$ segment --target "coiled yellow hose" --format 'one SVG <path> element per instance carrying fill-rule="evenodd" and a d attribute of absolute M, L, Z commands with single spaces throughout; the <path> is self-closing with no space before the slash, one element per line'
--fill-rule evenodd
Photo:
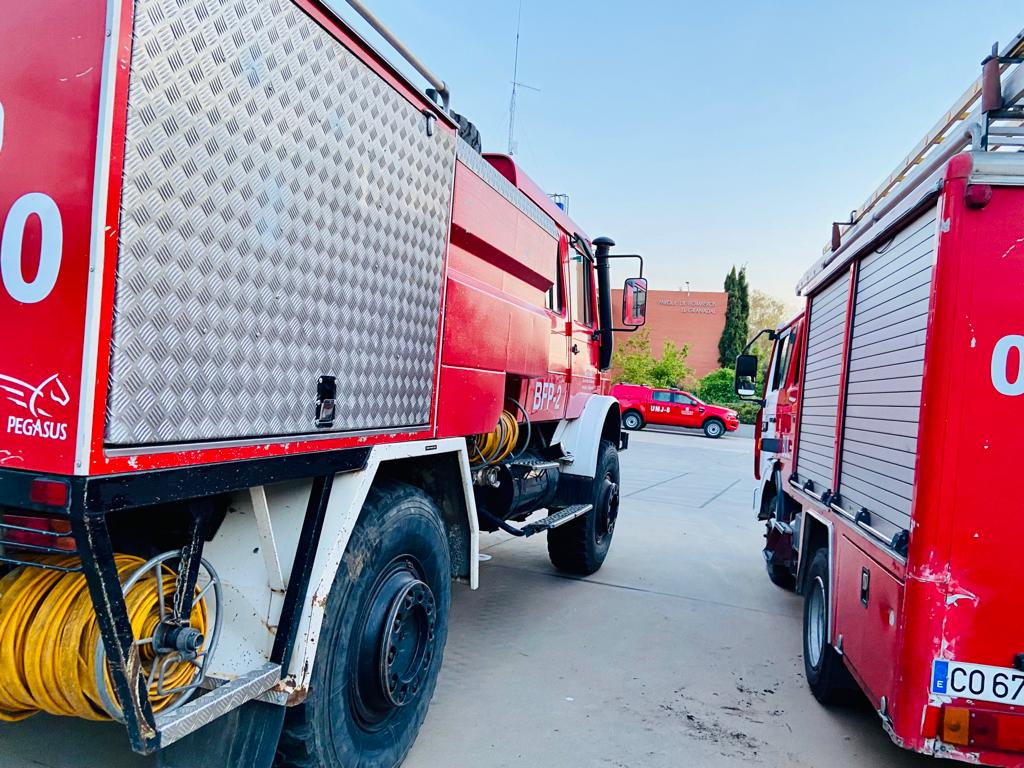
<path fill-rule="evenodd" d="M 110 720 L 96 682 L 96 649 L 100 639 L 98 622 L 83 575 L 21 566 L 0 579 L 0 721 L 19 721 L 39 712 L 95 720 Z M 162 585 L 158 585 L 155 569 L 145 573 L 124 596 L 134 638 L 152 638 L 160 621 L 160 587 L 167 601 L 173 598 L 176 577 L 166 566 L 161 572 Z M 172 704 L 181 694 L 166 692 L 192 683 L 196 668 L 191 661 L 176 660 L 168 665 L 160 685 L 158 671 L 148 691 L 155 712 Z M 146 562 L 142 558 L 117 554 L 115 563 L 122 584 Z M 151 643 L 138 646 L 143 673 L 148 676 L 167 657 L 159 656 Z M 190 623 L 206 637 L 208 619 L 206 599 L 195 602 Z M 56 556 L 39 559 L 53 565 L 72 568 L 79 563 L 76 557 Z M 117 701 L 108 669 L 103 676 L 110 700 Z"/>
<path fill-rule="evenodd" d="M 490 432 L 475 436 L 476 455 L 472 464 L 492 464 L 501 461 L 512 453 L 519 439 L 519 425 L 514 415 L 507 410 L 503 410 L 495 429 Z"/>

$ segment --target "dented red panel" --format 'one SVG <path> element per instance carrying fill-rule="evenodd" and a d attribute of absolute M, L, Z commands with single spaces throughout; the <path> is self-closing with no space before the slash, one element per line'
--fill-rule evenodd
<path fill-rule="evenodd" d="M 912 744 L 921 745 L 919 726 L 928 699 L 930 665 L 933 658 L 1012 668 L 1017 654 L 1024 653 L 1024 620 L 1020 592 L 1020 544 L 1024 526 L 1015 494 L 1020 468 L 1020 436 L 1024 422 L 1024 318 L 1019 308 L 1024 291 L 1024 188 L 996 187 L 987 206 L 973 210 L 965 205 L 967 158 L 956 158 L 948 174 L 926 370 L 915 522 L 908 569 L 907 622 L 903 658 L 905 720 L 898 724 Z M 1024 755 L 980 753 L 982 762 L 1001 765 L 1024 765 Z M 1021 712 L 1021 706 L 984 705 Z"/>
<path fill-rule="evenodd" d="M 2 282 L 0 289 L 0 321 L 5 329 L 0 356 L 0 466 L 58 473 L 73 473 L 82 376 L 84 334 L 98 128 L 107 7 L 105 0 L 55 0 L 44 3 L 13 3 L 5 5 L 0 33 L 0 210 Z"/>

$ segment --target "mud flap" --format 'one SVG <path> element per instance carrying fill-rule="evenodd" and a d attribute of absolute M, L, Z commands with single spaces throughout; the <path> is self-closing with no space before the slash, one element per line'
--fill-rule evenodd
<path fill-rule="evenodd" d="M 275 756 L 285 717 L 286 707 L 253 700 L 158 753 L 157 764 L 160 768 L 242 768 L 270 768 Z"/>

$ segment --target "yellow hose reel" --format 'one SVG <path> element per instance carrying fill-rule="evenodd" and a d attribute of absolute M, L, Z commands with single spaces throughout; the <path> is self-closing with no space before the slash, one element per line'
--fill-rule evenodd
<path fill-rule="evenodd" d="M 18 721 L 40 712 L 93 720 L 123 719 L 107 664 L 96 615 L 83 574 L 23 566 L 0 578 L 0 721 Z M 180 552 L 172 551 L 147 561 L 131 555 L 115 555 L 115 564 L 121 580 L 140 665 L 154 712 L 169 711 L 182 705 L 199 688 L 216 645 L 222 620 L 221 583 L 214 569 L 203 559 L 189 622 L 174 619 L 173 603 L 178 575 L 168 564 L 180 559 Z M 192 646 L 167 647 L 167 626 L 184 627 Z M 68 569 L 78 565 L 77 556 L 39 556 L 39 564 Z"/>
<path fill-rule="evenodd" d="M 471 462 L 475 465 L 486 465 L 498 463 L 510 455 L 517 445 L 519 438 L 519 425 L 514 415 L 508 410 L 503 410 L 496 426 L 491 432 L 477 435 L 472 438 Z"/>

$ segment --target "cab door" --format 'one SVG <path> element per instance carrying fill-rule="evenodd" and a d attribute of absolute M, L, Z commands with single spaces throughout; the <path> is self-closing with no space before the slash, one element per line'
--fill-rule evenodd
<path fill-rule="evenodd" d="M 562 234 L 553 258 L 555 267 L 554 282 L 545 295 L 545 309 L 550 322 L 548 376 L 532 381 L 532 392 L 527 395 L 527 406 L 531 412 L 531 417 L 541 420 L 560 419 L 564 416 L 567 404 L 570 379 L 569 343 L 572 333 L 566 296 L 566 267 L 568 244 L 566 236 Z"/>
<path fill-rule="evenodd" d="M 791 461 L 796 432 L 798 410 L 802 375 L 801 364 L 803 353 L 803 317 L 797 319 L 787 331 L 789 349 L 784 360 L 780 361 L 779 389 L 776 410 L 776 433 L 780 441 L 779 455 L 786 463 Z"/>
<path fill-rule="evenodd" d="M 672 395 L 673 409 L 676 416 L 676 422 L 678 426 L 693 428 L 697 428 L 701 427 L 703 409 L 701 405 L 687 394 L 680 392 L 674 392 Z"/>
<path fill-rule="evenodd" d="M 794 323 L 782 331 L 774 346 L 770 367 L 766 375 L 765 405 L 761 413 L 761 433 L 762 461 L 790 460 L 795 427 L 796 408 L 799 398 L 800 366 L 800 332 L 802 328 L 802 319 L 798 318 Z"/>
<path fill-rule="evenodd" d="M 569 298 L 571 322 L 571 331 L 569 360 L 571 373 L 569 398 L 566 418 L 574 418 L 579 416 L 590 396 L 600 391 L 600 379 L 598 345 L 594 337 L 596 329 L 596 285 L 594 260 L 578 244 L 570 243 L 568 250 Z"/>

